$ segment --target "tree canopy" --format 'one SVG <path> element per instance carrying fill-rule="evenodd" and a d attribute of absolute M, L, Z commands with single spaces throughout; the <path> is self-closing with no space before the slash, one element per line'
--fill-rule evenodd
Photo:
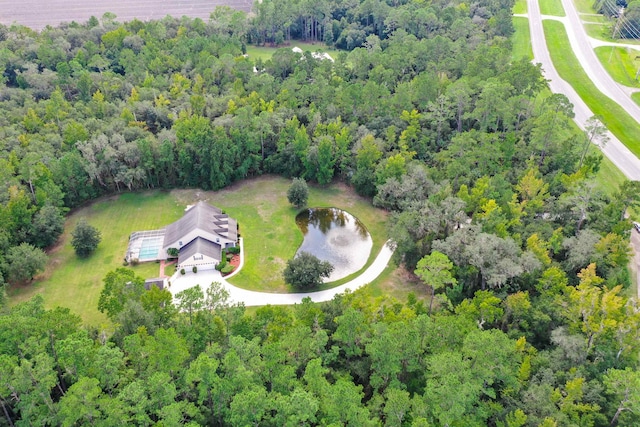
<path fill-rule="evenodd" d="M 0 283 L 35 274 L 21 265 L 57 240 L 62 213 L 100 196 L 118 192 L 183 187 L 218 190 L 240 180 L 269 172 L 322 185 L 334 181 L 353 186 L 362 197 L 389 211 L 388 224 L 399 270 L 386 275 L 385 282 L 411 287 L 412 271 L 421 279 L 405 302 L 370 287 L 316 305 L 309 300 L 293 307 L 265 306 L 248 313 L 241 304 L 231 304 L 220 286 L 203 283 L 173 297 L 167 290 L 143 290 L 141 279 L 125 268 L 105 276 L 99 308 L 109 316 L 109 325 L 80 325 L 80 318 L 63 308 L 48 308 L 41 297 L 0 309 L 0 406 L 3 425 L 145 424 L 238 425 L 348 425 L 595 426 L 640 424 L 637 401 L 639 340 L 637 299 L 630 296 L 628 208 L 638 206 L 637 182 L 605 192 L 597 178 L 601 156 L 584 150 L 600 130 L 575 131 L 572 107 L 564 95 L 548 94 L 539 66 L 511 56 L 512 1 L 446 2 L 357 0 L 352 2 L 262 0 L 251 16 L 226 8 L 215 9 L 209 20 L 167 17 L 157 21 L 120 23 L 113 15 L 35 32 L 20 26 L 0 27 L 0 142 Z M 310 267 L 288 283 L 315 287 L 331 267 L 299 257 L 288 262 Z M 294 37 L 344 50 L 330 60 L 291 50 Z M 253 57 L 248 44 L 280 46 L 270 59 Z M 91 238 L 78 241 L 96 247 L 100 231 L 87 227 Z"/>

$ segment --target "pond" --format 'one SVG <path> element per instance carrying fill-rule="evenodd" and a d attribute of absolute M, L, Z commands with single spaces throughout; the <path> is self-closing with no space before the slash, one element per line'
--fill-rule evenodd
<path fill-rule="evenodd" d="M 360 270 L 366 263 L 372 248 L 372 241 L 371 236 L 362 222 L 350 214 L 340 209 L 334 208 L 309 208 L 296 216 L 296 223 L 304 235 L 304 240 L 297 253 L 304 251 L 312 254 L 324 261 L 329 261 L 335 268 L 326 282 L 336 281 Z"/>

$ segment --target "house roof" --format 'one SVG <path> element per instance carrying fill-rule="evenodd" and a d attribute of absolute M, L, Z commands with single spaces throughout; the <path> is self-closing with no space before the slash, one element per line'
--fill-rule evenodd
<path fill-rule="evenodd" d="M 177 241 L 179 241 L 185 236 L 195 230 L 198 230 L 198 234 L 212 241 L 218 236 L 222 237 L 235 242 L 237 239 L 237 222 L 217 208 L 201 201 L 186 212 L 183 217 L 168 226 L 165 231 L 164 246 L 170 245 Z"/>
<path fill-rule="evenodd" d="M 155 286 L 162 290 L 164 289 L 165 282 L 166 278 L 151 278 L 153 279 L 149 279 L 145 280 L 144 286 L 146 290 L 150 290 L 152 286 L 156 285 Z"/>
<path fill-rule="evenodd" d="M 198 237 L 192 241 L 181 249 L 179 255 L 178 264 L 182 264 L 184 262 L 189 261 L 191 257 L 197 254 L 201 254 L 220 261 L 221 259 L 221 246 L 206 239 L 201 237 Z"/>

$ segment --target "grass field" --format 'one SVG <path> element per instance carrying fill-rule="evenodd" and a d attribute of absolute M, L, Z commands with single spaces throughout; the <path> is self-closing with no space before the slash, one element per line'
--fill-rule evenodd
<path fill-rule="evenodd" d="M 65 231 L 57 247 L 52 250 L 47 268 L 34 284 L 9 289 L 10 304 L 14 304 L 28 299 L 36 294 L 42 294 L 47 307 L 63 306 L 80 315 L 85 324 L 101 327 L 109 324 L 107 318 L 97 310 L 98 298 L 102 288 L 102 278 L 110 271 L 121 266 L 131 232 L 161 228 L 181 217 L 187 204 L 191 204 L 198 200 L 205 200 L 219 207 L 238 220 L 244 240 L 246 262 L 243 270 L 231 280 L 235 285 L 250 289 L 285 292 L 289 290 L 282 281 L 281 273 L 287 260 L 292 257 L 302 241 L 302 234 L 295 224 L 296 210 L 286 201 L 286 193 L 291 181 L 277 177 L 262 177 L 238 183 L 219 192 L 206 192 L 195 190 L 154 191 L 150 192 L 118 195 L 99 200 L 70 214 L 66 222 Z M 368 265 L 386 241 L 386 213 L 371 206 L 370 202 L 358 196 L 349 188 L 339 183 L 325 188 L 310 187 L 309 206 L 342 208 L 357 217 L 369 228 L 373 241 L 373 248 Z M 70 232 L 80 218 L 84 218 L 103 233 L 102 241 L 94 254 L 86 259 L 77 259 L 70 244 Z M 392 267 L 388 272 L 373 285 L 376 294 L 390 293 L 403 301 L 412 285 L 399 283 Z M 132 267 L 137 275 L 145 278 L 158 276 L 160 264 L 153 262 Z M 171 274 L 173 270 L 170 266 L 166 274 Z"/>
<path fill-rule="evenodd" d="M 561 2 L 561 0 L 539 0 L 540 11 L 542 15 L 547 15 L 563 17 L 565 16 L 565 12 Z"/>
<path fill-rule="evenodd" d="M 529 25 L 529 19 L 522 17 L 512 17 L 515 31 L 511 39 L 512 43 L 512 51 L 511 60 L 518 60 L 524 56 L 529 60 L 533 60 L 533 55 L 530 36 Z"/>
<path fill-rule="evenodd" d="M 335 49 L 329 48 L 323 43 L 318 43 L 314 44 L 295 40 L 292 40 L 289 46 L 272 47 L 268 46 L 247 45 L 246 52 L 249 58 L 253 60 L 260 58 L 264 61 L 270 59 L 275 51 L 282 48 L 290 49 L 296 46 L 304 51 L 319 52 L 327 52 L 332 58 L 336 59 L 340 51 Z"/>
<path fill-rule="evenodd" d="M 98 296 L 102 288 L 102 280 L 106 273 L 116 268 L 121 267 L 126 250 L 130 233 L 134 231 L 162 228 L 182 216 L 184 206 L 178 205 L 167 192 L 151 192 L 149 193 L 116 195 L 96 202 L 73 212 L 66 221 L 65 231 L 59 243 L 50 253 L 50 259 L 46 270 L 34 284 L 17 288 L 13 287 L 9 288 L 10 302 L 15 303 L 25 300 L 38 293 L 43 294 L 47 307 L 64 306 L 81 316 L 86 324 L 99 326 L 107 322 L 106 317 L 97 311 Z M 95 252 L 88 258 L 79 260 L 70 244 L 70 232 L 81 217 L 102 232 L 102 241 Z M 156 263 L 147 263 L 132 267 L 138 276 L 146 277 L 157 277 L 160 266 Z"/>
<path fill-rule="evenodd" d="M 640 141 L 636 138 L 640 133 L 640 125 L 631 117 L 616 103 L 601 93 L 589 78 L 580 65 L 569 43 L 564 26 L 561 22 L 550 20 L 543 21 L 546 40 L 554 65 L 560 76 L 570 84 L 589 107 L 594 114 L 602 116 L 603 123 L 611 132 L 637 156 L 640 156 Z"/>
<path fill-rule="evenodd" d="M 635 58 L 640 58 L 640 51 L 624 47 L 601 46 L 595 49 L 595 52 L 603 66 L 616 82 L 631 87 L 640 87 L 640 83 L 636 78 L 636 74 L 640 66 L 640 60 Z"/>

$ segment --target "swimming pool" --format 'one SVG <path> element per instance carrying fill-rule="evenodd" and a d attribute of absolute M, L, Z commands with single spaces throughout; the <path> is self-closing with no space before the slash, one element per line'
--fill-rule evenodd
<path fill-rule="evenodd" d="M 160 250 L 162 249 L 164 238 L 162 235 L 157 237 L 151 237 L 143 238 L 141 244 L 138 257 L 139 261 L 146 261 L 158 259 Z"/>

